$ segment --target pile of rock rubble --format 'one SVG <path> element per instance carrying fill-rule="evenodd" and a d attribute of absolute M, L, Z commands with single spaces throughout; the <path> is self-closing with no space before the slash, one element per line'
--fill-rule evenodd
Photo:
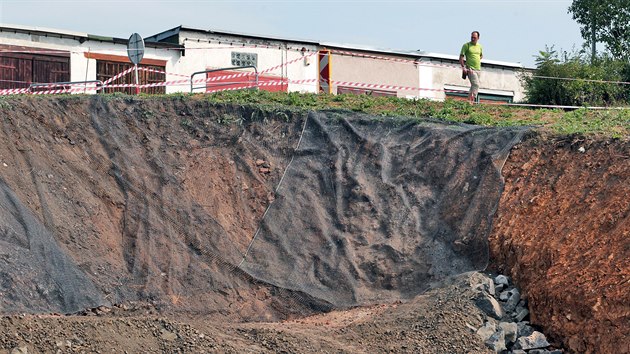
<path fill-rule="evenodd" d="M 482 328 L 472 328 L 480 337 L 488 348 L 498 353 L 515 354 L 562 354 L 562 350 L 552 348 L 544 334 L 536 330 L 530 325 L 528 308 L 526 299 L 521 297 L 520 291 L 512 284 L 506 275 L 484 276 L 479 283 L 473 286 L 478 291 L 475 300 L 476 305 L 488 315 Z"/>

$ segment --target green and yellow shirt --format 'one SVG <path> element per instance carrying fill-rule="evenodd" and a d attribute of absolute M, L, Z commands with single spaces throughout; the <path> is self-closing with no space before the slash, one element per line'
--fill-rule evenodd
<path fill-rule="evenodd" d="M 481 70 L 481 59 L 483 52 L 482 46 L 478 42 L 475 46 L 470 42 L 468 42 L 463 45 L 461 50 L 460 55 L 464 55 L 466 59 L 466 66 L 472 69 L 477 70 Z"/>

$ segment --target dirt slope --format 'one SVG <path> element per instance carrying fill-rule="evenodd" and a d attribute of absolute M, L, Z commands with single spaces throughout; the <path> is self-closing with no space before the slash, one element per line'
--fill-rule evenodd
<path fill-rule="evenodd" d="M 149 300 L 196 313 L 219 313 L 246 318 L 273 319 L 300 313 L 411 298 L 446 276 L 484 268 L 487 263 L 487 231 L 500 194 L 501 178 L 497 168 L 521 133 L 519 129 L 495 129 L 433 122 L 406 124 L 383 122 L 348 112 L 302 113 L 296 117 L 249 108 L 215 106 L 200 100 L 126 100 L 95 96 L 83 98 L 26 99 L 9 109 L 3 130 L 10 142 L 1 153 L 5 164 L 6 219 L 14 225 L 4 240 L 19 253 L 18 260 L 35 258 L 34 272 L 12 273 L 12 261 L 6 261 L 7 276 L 5 311 L 57 311 L 65 313 L 126 301 Z M 43 288 L 44 274 L 53 274 L 52 282 Z M 62 264 L 66 251 L 70 258 Z"/>
<path fill-rule="evenodd" d="M 214 105 L 201 100 L 98 97 L 20 98 L 3 101 L 0 155 L 0 276 L 0 310 L 4 313 L 69 313 L 103 305 L 97 317 L 11 316 L 2 320 L 6 330 L 0 340 L 6 350 L 28 344 L 32 350 L 78 351 L 102 347 L 126 348 L 130 351 L 233 351 L 416 351 L 485 352 L 466 324 L 479 327 L 483 318 L 468 301 L 463 282 L 421 297 L 413 297 L 430 283 L 454 273 L 447 260 L 463 260 L 452 268 L 458 272 L 484 267 L 489 259 L 485 238 L 499 204 L 490 239 L 492 266 L 514 276 L 530 300 L 533 321 L 564 346 L 578 352 L 604 352 L 613 347 L 628 351 L 629 213 L 629 147 L 627 142 L 557 141 L 534 135 L 514 149 L 503 169 L 506 185 L 502 195 L 498 169 L 518 132 L 477 129 L 446 132 L 441 139 L 427 134 L 422 125 L 367 125 L 333 116 L 309 121 L 322 129 L 307 128 L 301 151 L 294 153 L 309 115 L 284 109 L 262 110 L 255 107 Z M 305 249 L 289 238 L 278 248 L 277 235 L 300 235 L 302 230 L 312 245 Z M 387 305 L 319 315 L 311 319 L 295 320 L 306 315 L 373 303 Z M 344 287 L 328 298 L 321 288 L 343 278 Z M 308 198 L 325 197 L 330 191 L 334 197 L 308 209 Z M 285 255 L 302 253 L 309 262 L 297 263 Z M 243 325 L 242 320 L 295 322 Z M 321 145 L 336 158 L 321 160 Z M 260 265 L 274 264 L 273 272 L 260 272 Z M 414 278 L 415 271 L 426 268 L 428 276 Z M 450 143 L 460 149 L 444 149 Z"/>
<path fill-rule="evenodd" d="M 618 141 L 595 141 L 577 137 L 561 139 L 538 136 L 528 139 L 514 148 L 504 170 L 506 185 L 495 220 L 490 242 L 494 268 L 512 274 L 520 285 L 527 290 L 533 322 L 542 325 L 569 349 L 581 353 L 630 353 L 630 143 Z"/>
<path fill-rule="evenodd" d="M 281 319 L 292 312 L 309 313 L 309 298 L 253 281 L 248 275 L 235 269 L 272 195 L 273 187 L 280 175 L 277 169 L 262 174 L 254 162 L 259 158 L 274 166 L 288 163 L 285 151 L 297 139 L 301 121 L 298 116 L 289 123 L 274 121 L 262 125 L 262 118 L 245 127 L 215 122 L 232 115 L 251 117 L 255 110 L 223 112 L 222 107 L 210 107 L 202 102 L 191 104 L 175 99 L 164 102 L 72 97 L 57 99 L 34 98 L 11 101 L 2 121 L 2 140 L 8 142 L 0 148 L 5 195 L 12 196 L 1 211 L 8 221 L 2 241 L 7 245 L 5 256 L 6 275 L 2 284 L 3 312 L 31 311 L 75 312 L 84 308 L 136 300 L 152 300 L 164 307 L 172 306 L 197 313 L 229 313 L 237 318 Z M 38 254 L 30 272 L 13 273 L 14 258 L 22 262 L 31 253 Z M 36 275 L 49 273 L 51 266 L 67 276 L 55 279 L 44 289 Z M 84 297 L 80 303 L 72 298 L 77 286 L 86 289 L 94 288 L 99 296 Z M 48 251 L 58 249 L 73 260 L 62 266 Z M 67 274 L 80 274 L 89 279 L 68 279 Z M 230 308 L 232 303 L 246 303 L 237 309 Z M 202 121 L 209 116 L 213 123 Z M 292 301 L 297 295 L 301 303 Z"/>

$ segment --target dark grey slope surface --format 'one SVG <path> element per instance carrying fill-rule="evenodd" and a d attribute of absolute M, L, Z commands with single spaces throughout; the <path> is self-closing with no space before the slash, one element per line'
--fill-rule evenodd
<path fill-rule="evenodd" d="M 341 307 L 410 298 L 429 288 L 430 284 L 451 275 L 485 268 L 488 261 L 487 237 L 503 185 L 499 169 L 511 148 L 522 136 L 523 129 L 494 129 L 463 125 L 448 125 L 429 121 L 419 124 L 398 125 L 385 122 L 377 123 L 377 118 L 331 112 L 311 114 L 295 158 L 291 163 L 242 267 L 254 277 L 284 288 L 298 290 Z"/>
<path fill-rule="evenodd" d="M 29 209 L 24 207 L 4 181 L 0 178 L 0 312 L 37 311 L 66 313 L 100 305 L 104 303 L 99 293 L 90 279 L 77 267 L 72 259 L 62 250 L 53 236 L 39 220 L 33 216 Z"/>

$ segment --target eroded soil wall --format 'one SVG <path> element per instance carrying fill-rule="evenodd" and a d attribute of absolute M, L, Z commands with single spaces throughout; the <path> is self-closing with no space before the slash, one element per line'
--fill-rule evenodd
<path fill-rule="evenodd" d="M 1 239 L 6 245 L 0 269 L 5 275 L 2 304 L 4 312 L 75 312 L 84 308 L 136 300 L 148 300 L 195 313 L 214 313 L 241 318 L 274 319 L 316 311 L 411 299 L 450 275 L 486 268 L 488 261 L 487 236 L 502 187 L 499 167 L 524 130 L 515 128 L 498 129 L 430 120 L 381 119 L 346 111 L 311 112 L 214 104 L 202 99 L 93 97 L 25 98 L 7 102 L 2 130 L 8 143 L 0 153 L 4 163 L 2 217 L 7 228 Z"/>
<path fill-rule="evenodd" d="M 0 153 L 4 202 L 0 210 L 3 222 L 0 264 L 4 281 L 0 284 L 0 309 L 5 313 L 28 312 L 74 312 L 89 307 L 119 303 L 128 300 L 149 300 L 163 307 L 173 307 L 196 313 L 231 315 L 237 318 L 278 319 L 295 312 L 302 315 L 311 311 L 309 298 L 260 283 L 236 268 L 267 206 L 273 199 L 273 190 L 299 136 L 305 116 L 282 110 L 281 119 L 266 119 L 270 115 L 254 108 L 230 107 L 174 98 L 161 100 L 93 96 L 89 97 L 23 97 L 3 101 Z M 89 290 L 86 296 L 76 297 L 77 290 Z M 255 163 L 262 160 L 265 169 Z"/>
<path fill-rule="evenodd" d="M 560 139 L 541 136 L 531 136 L 514 148 L 503 170 L 506 185 L 494 223 L 490 241 L 492 267 L 511 274 L 528 295 L 532 323 L 544 326 L 546 333 L 571 350 L 580 353 L 630 353 L 630 143 L 618 141 L 594 141 L 577 137 Z"/>
<path fill-rule="evenodd" d="M 294 239 L 279 242 L 270 230 L 287 230 L 299 236 L 301 229 L 323 254 L 309 253 L 318 263 L 299 263 L 300 273 L 314 275 L 318 287 L 336 279 L 330 265 L 345 269 L 342 305 L 360 304 L 361 297 L 407 300 L 423 287 L 415 281 L 434 281 L 434 277 L 413 277 L 418 268 L 441 273 L 419 253 L 441 248 L 439 256 L 466 254 L 470 244 L 487 259 L 487 248 L 474 238 L 478 231 L 489 232 L 492 267 L 513 276 L 529 300 L 533 323 L 543 326 L 552 339 L 577 352 L 628 352 L 630 257 L 630 147 L 628 142 L 549 138 L 534 133 L 514 148 L 503 168 L 505 191 L 494 203 L 473 191 L 502 190 L 497 169 L 472 170 L 463 167 L 473 156 L 480 164 L 501 166 L 505 139 L 481 129 L 450 130 L 437 140 L 415 125 L 367 125 L 342 119 L 321 119 L 309 142 L 322 141 L 324 146 L 297 149 L 309 113 L 281 109 L 266 111 L 250 106 L 225 106 L 174 97 L 160 100 L 94 96 L 55 98 L 18 98 L 2 101 L 0 161 L 1 176 L 0 309 L 3 313 L 30 312 L 68 312 L 130 300 L 149 301 L 159 309 L 168 308 L 230 320 L 277 320 L 331 310 L 337 294 L 330 299 L 282 282 L 287 277 L 256 274 L 256 266 L 273 262 L 291 275 L 295 270 L 286 268 L 288 257 L 268 258 L 269 253 L 304 251 Z M 300 224 L 265 222 L 265 213 L 276 198 L 283 198 L 277 205 L 287 205 L 284 217 L 295 211 Z M 318 181 L 298 187 L 280 183 L 292 160 L 298 161 L 286 174 L 288 181 Z M 265 247 L 249 249 L 260 227 Z M 325 192 L 332 193 L 315 208 L 304 196 L 318 198 Z M 238 268 L 250 250 L 255 266 Z M 476 205 L 484 208 L 483 214 L 470 216 Z M 454 162 L 445 170 L 440 161 Z M 458 144 L 458 149 L 447 150 L 448 144 Z M 474 266 L 486 263 L 475 257 Z M 287 194 L 293 188 L 304 193 Z M 418 241 L 416 233 L 428 238 Z"/>

